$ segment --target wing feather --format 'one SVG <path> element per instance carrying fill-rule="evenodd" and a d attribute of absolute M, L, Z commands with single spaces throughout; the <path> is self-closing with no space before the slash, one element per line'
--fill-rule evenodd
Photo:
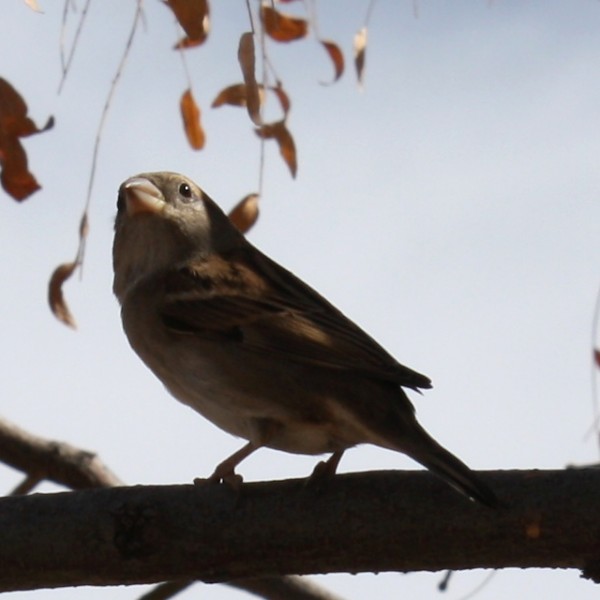
<path fill-rule="evenodd" d="M 167 279 L 166 301 L 161 310 L 163 322 L 174 331 L 215 339 L 225 339 L 242 344 L 248 351 L 266 353 L 288 360 L 335 369 L 350 370 L 415 389 L 432 387 L 427 377 L 400 364 L 372 338 L 315 291 L 291 273 L 255 249 L 255 252 L 237 252 L 225 257 L 208 257 L 171 273 Z"/>

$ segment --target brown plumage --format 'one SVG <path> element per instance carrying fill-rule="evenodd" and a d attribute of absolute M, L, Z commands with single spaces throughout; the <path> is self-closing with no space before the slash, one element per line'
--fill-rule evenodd
<path fill-rule="evenodd" d="M 433 440 L 417 422 L 413 407 L 402 388 L 419 389 L 432 387 L 428 378 L 400 364 L 373 339 L 305 283 L 257 250 L 241 235 L 215 203 L 193 181 L 176 173 L 149 173 L 129 179 L 120 188 L 114 245 L 114 291 L 122 305 L 123 326 L 132 346 L 173 395 L 231 434 L 247 439 L 249 443 L 218 466 L 211 479 L 229 479 L 238 463 L 256 449 L 265 446 L 293 453 L 314 454 L 333 453 L 323 470 L 333 472 L 344 450 L 358 444 L 371 443 L 408 454 L 469 497 L 493 506 L 496 496 L 464 464 Z"/>

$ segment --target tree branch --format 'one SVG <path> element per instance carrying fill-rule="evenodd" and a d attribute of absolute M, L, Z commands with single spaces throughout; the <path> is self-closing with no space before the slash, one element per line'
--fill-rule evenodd
<path fill-rule="evenodd" d="M 28 494 L 41 481 L 45 479 L 73 489 L 81 489 L 118 486 L 122 484 L 118 477 L 111 472 L 94 453 L 75 448 L 66 443 L 45 439 L 34 435 L 0 418 L 0 461 L 26 473 L 25 479 L 12 491 L 12 495 Z M 311 582 L 298 577 L 285 576 L 260 579 L 248 579 L 231 584 L 236 587 L 263 597 L 267 600 L 335 600 L 334 596 L 323 588 Z M 140 600 L 165 600 L 173 597 L 187 587 L 197 582 L 196 581 L 168 581 L 160 584 L 143 596 Z"/>
<path fill-rule="evenodd" d="M 63 442 L 48 440 L 35 436 L 4 419 L 0 419 L 0 461 L 16 469 L 27 473 L 29 480 L 36 480 L 46 479 L 72 489 L 80 489 L 123 485 L 122 481 L 103 464 L 94 453 L 81 450 Z M 16 489 L 21 493 L 27 491 L 24 483 Z"/>
<path fill-rule="evenodd" d="M 384 472 L 341 475 L 316 487 L 303 480 L 244 484 L 238 492 L 225 485 L 131 487 L 0 499 L 0 587 L 1 591 L 80 585 L 108 585 L 196 579 L 231 582 L 250 577 L 333 572 L 396 571 L 514 567 L 583 568 L 584 575 L 597 579 L 600 562 L 600 470 L 594 469 L 556 471 L 512 471 L 480 474 L 507 506 L 495 511 L 470 502 L 425 472 Z"/>
<path fill-rule="evenodd" d="M 258 596 L 267 600 L 343 600 L 338 596 L 334 595 L 327 590 L 305 578 L 289 575 L 291 576 L 255 578 L 229 582 L 228 585 Z M 158 585 L 142 596 L 138 600 L 167 600 L 196 583 L 190 580 L 191 581 L 169 581 Z"/>
<path fill-rule="evenodd" d="M 339 596 L 335 595 L 303 577 L 290 575 L 283 577 L 267 577 L 247 579 L 229 582 L 229 585 L 259 596 L 269 600 L 315 600 L 315 598 L 322 600 L 342 600 Z"/>

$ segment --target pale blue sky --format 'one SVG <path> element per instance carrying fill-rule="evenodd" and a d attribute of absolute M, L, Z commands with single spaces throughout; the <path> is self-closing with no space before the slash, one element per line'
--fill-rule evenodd
<path fill-rule="evenodd" d="M 268 146 L 261 220 L 249 236 L 252 242 L 322 292 L 404 363 L 431 376 L 435 388 L 415 400 L 419 417 L 428 430 L 474 469 L 550 468 L 597 461 L 597 445 L 584 436 L 592 420 L 590 357 L 592 313 L 598 286 L 600 225 L 600 3 L 593 1 L 379 1 L 371 18 L 364 92 L 358 92 L 351 63 L 339 84 L 323 88 L 317 81 L 329 78 L 332 69 L 320 46 L 310 41 L 269 48 L 292 102 L 289 125 L 298 147 L 298 179 L 292 181 L 274 146 Z M 220 88 L 240 80 L 236 40 L 248 27 L 245 2 L 213 2 L 212 33 L 206 45 L 186 55 L 207 134 L 207 149 L 196 154 L 185 144 L 178 105 L 186 84 L 179 55 L 170 49 L 179 35 L 169 11 L 156 0 L 146 0 L 146 26 L 139 30 L 108 119 L 99 158 L 84 279 L 70 282 L 65 290 L 80 327 L 76 334 L 55 322 L 46 307 L 46 282 L 55 265 L 73 256 L 99 116 L 133 17 L 134 4 L 116 0 L 93 1 L 65 90 L 56 97 L 60 71 L 58 48 L 62 3 L 40 0 L 44 15 L 34 14 L 20 2 L 4 3 L 0 32 L 0 74 L 22 93 L 39 125 L 54 113 L 56 129 L 25 141 L 31 167 L 44 189 L 19 206 L 0 191 L 0 232 L 3 332 L 0 344 L 4 373 L 0 381 L 1 414 L 33 432 L 96 451 L 128 483 L 183 483 L 205 474 L 241 444 L 170 398 L 126 344 L 112 292 L 111 246 L 117 187 L 123 179 L 140 171 L 173 169 L 190 175 L 226 210 L 257 186 L 259 146 L 244 110 L 208 107 Z M 477 597 L 481 600 L 539 596 L 549 599 L 594 599 L 599 591 L 575 571 L 501 571 Z M 327 576 L 318 580 L 347 598 L 435 598 L 440 574 Z M 362 23 L 368 1 L 318 2 L 321 33 L 338 41 L 350 59 L 352 37 Z M 316 460 L 263 450 L 244 462 L 241 471 L 247 480 L 305 476 Z M 366 446 L 346 453 L 341 471 L 416 467 L 407 457 Z M 12 594 L 20 598 L 136 598 L 139 589 L 84 589 Z M 485 578 L 485 572 L 457 573 L 445 598 L 460 598 Z M 215 585 L 180 597 L 235 598 L 243 594 Z M 0 466 L 0 489 L 9 490 L 20 477 Z"/>

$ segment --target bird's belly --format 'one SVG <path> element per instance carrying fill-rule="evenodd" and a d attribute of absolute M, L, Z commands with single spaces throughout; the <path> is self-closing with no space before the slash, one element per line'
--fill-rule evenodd
<path fill-rule="evenodd" d="M 129 342 L 140 357 L 178 400 L 188 405 L 223 430 L 261 445 L 293 453 L 316 454 L 338 451 L 363 443 L 369 443 L 390 447 L 385 436 L 380 435 L 396 417 L 399 408 L 413 418 L 409 401 L 399 397 L 395 386 L 387 387 L 350 370 L 321 368 L 312 364 L 286 359 L 278 354 L 249 351 L 236 341 L 205 339 L 199 336 L 174 333 L 165 328 L 156 311 L 141 311 L 141 302 L 128 302 L 123 309 L 122 315 Z"/>
<path fill-rule="evenodd" d="M 319 454 L 343 450 L 359 442 L 354 436 L 348 437 L 348 427 L 342 427 L 333 416 L 334 410 L 324 410 L 327 405 L 332 403 L 331 399 L 307 394 L 301 386 L 279 388 L 275 396 L 270 386 L 249 386 L 247 379 L 243 386 L 236 385 L 236 380 L 228 377 L 223 379 L 215 378 L 210 363 L 205 370 L 186 381 L 175 383 L 167 387 L 173 396 L 199 413 L 220 428 L 234 435 L 276 449 L 297 454 Z M 310 415 L 310 407 L 315 403 L 320 407 Z"/>
<path fill-rule="evenodd" d="M 183 338 L 182 343 L 194 343 L 195 351 L 178 352 L 173 350 L 172 345 L 162 344 L 162 348 L 171 348 L 169 352 L 156 352 L 157 344 L 152 344 L 152 351 L 130 338 L 132 345 L 147 365 L 160 379 L 175 398 L 192 408 L 220 428 L 234 435 L 268 447 L 292 453 L 307 454 L 319 454 L 343 450 L 359 443 L 370 441 L 368 432 L 360 431 L 362 426 L 343 410 L 337 399 L 336 385 L 326 385 L 321 374 L 315 379 L 315 369 L 246 352 L 238 353 L 219 344 Z"/>
<path fill-rule="evenodd" d="M 126 328 L 130 344 L 146 364 L 163 383 L 175 398 L 192 408 L 224 431 L 259 444 L 287 452 L 302 454 L 319 454 L 343 450 L 361 443 L 372 443 L 385 445 L 353 407 L 368 404 L 381 391 L 373 388 L 364 378 L 343 370 L 323 369 L 293 361 L 287 361 L 278 356 L 246 351 L 234 342 L 230 344 L 201 339 L 193 335 L 175 334 L 163 328 L 162 323 L 142 321 L 140 311 L 130 310 L 122 317 L 137 322 Z M 153 340 L 147 335 L 149 331 L 159 332 Z"/>

